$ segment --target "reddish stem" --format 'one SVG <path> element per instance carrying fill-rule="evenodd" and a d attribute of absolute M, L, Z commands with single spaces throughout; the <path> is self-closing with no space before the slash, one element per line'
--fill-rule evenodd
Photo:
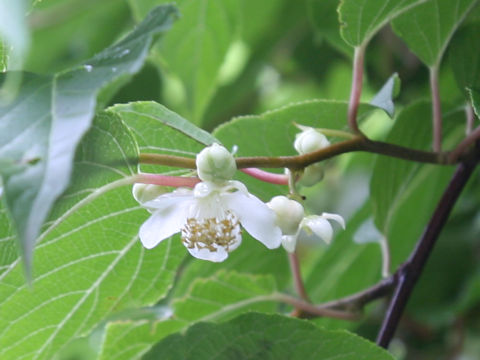
<path fill-rule="evenodd" d="M 180 187 L 193 187 L 200 182 L 200 179 L 193 177 L 187 177 L 169 176 L 157 174 L 142 173 L 135 176 L 133 180 L 134 182 L 139 183 L 159 185 L 165 186 Z"/>
<path fill-rule="evenodd" d="M 241 171 L 252 177 L 269 183 L 281 185 L 288 185 L 288 176 L 283 174 L 277 174 L 268 172 L 255 168 L 243 168 L 245 169 L 241 169 Z"/>
<path fill-rule="evenodd" d="M 288 254 L 289 258 L 290 266 L 294 282 L 294 284 L 296 291 L 299 296 L 299 297 L 308 302 L 309 302 L 309 300 L 308 295 L 304 286 L 301 274 L 300 266 L 297 254 L 294 252 L 295 253 L 290 253 Z"/>
<path fill-rule="evenodd" d="M 361 133 L 358 127 L 357 118 L 358 107 L 360 102 L 360 98 L 362 90 L 363 72 L 363 67 L 365 48 L 364 46 L 355 47 L 354 53 L 353 66 L 353 70 L 351 90 L 349 102 L 348 113 L 348 124 L 351 130 L 357 133 Z"/>

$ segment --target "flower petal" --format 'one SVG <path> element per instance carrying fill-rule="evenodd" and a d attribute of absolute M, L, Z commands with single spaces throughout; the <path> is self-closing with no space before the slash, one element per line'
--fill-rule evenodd
<path fill-rule="evenodd" d="M 324 212 L 324 213 L 321 214 L 322 217 L 326 219 L 335 221 L 345 230 L 346 227 L 345 222 L 345 221 L 342 216 L 337 214 L 329 213 Z"/>
<path fill-rule="evenodd" d="M 297 235 L 283 235 L 282 238 L 282 245 L 287 252 L 291 253 L 295 252 L 297 240 Z"/>
<path fill-rule="evenodd" d="M 154 247 L 164 240 L 176 233 L 180 232 L 186 221 L 188 207 L 191 207 L 191 197 L 186 199 L 177 197 L 175 201 L 167 201 L 169 206 L 160 210 L 156 210 L 142 225 L 139 232 L 139 236 L 142 243 L 145 248 L 150 249 Z"/>
<path fill-rule="evenodd" d="M 193 199 L 193 192 L 191 189 L 183 188 L 179 188 L 172 192 L 161 195 L 152 200 L 142 203 L 141 206 L 154 213 L 156 209 L 162 211 L 171 206 L 175 206 L 179 203 L 184 201 Z"/>
<path fill-rule="evenodd" d="M 333 229 L 330 223 L 326 219 L 321 216 L 311 216 L 304 218 L 301 225 L 300 225 L 302 229 L 308 233 L 313 233 L 328 244 L 330 243 L 333 236 Z"/>
<path fill-rule="evenodd" d="M 207 248 L 203 248 L 199 249 L 196 247 L 191 248 L 187 247 L 187 249 L 191 255 L 197 258 L 202 260 L 206 260 L 214 262 L 221 262 L 225 260 L 228 256 L 228 252 L 223 247 L 219 247 L 218 246 L 217 251 L 211 251 Z"/>
<path fill-rule="evenodd" d="M 222 194 L 221 197 L 225 207 L 231 210 L 238 218 L 241 224 L 251 236 L 263 243 L 267 248 L 271 249 L 278 248 L 281 244 L 281 230 L 276 224 L 276 215 L 268 206 L 256 197 L 248 193 L 241 191 L 236 191 L 238 192 Z"/>

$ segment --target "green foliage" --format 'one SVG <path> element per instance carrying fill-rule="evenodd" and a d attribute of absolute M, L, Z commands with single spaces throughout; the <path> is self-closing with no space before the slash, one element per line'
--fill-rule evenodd
<path fill-rule="evenodd" d="M 407 43 L 409 47 L 426 65 L 438 67 L 448 44 L 454 32 L 469 12 L 478 2 L 477 0 L 430 0 L 420 6 L 405 13 L 393 21 L 393 26 L 397 34 Z"/>
<path fill-rule="evenodd" d="M 144 358 L 149 359 L 228 359 L 239 358 L 286 359 L 331 359 L 354 360 L 367 359 L 372 360 L 393 359 L 387 352 L 376 347 L 372 344 L 354 335 L 344 331 L 329 331 L 318 328 L 307 322 L 275 315 L 266 315 L 254 313 L 250 313 L 238 317 L 226 323 L 219 325 L 200 323 L 192 327 L 183 335 L 173 335 L 165 339 L 153 348 Z"/>
<path fill-rule="evenodd" d="M 136 170 L 129 160 L 136 157 L 136 146 L 130 133 L 116 116 L 102 115 L 96 118 L 93 126 L 80 145 L 77 154 L 73 172 L 75 181 L 57 205 L 58 218 L 45 228 L 35 252 L 35 281 L 33 289 L 26 284 L 19 261 L 13 261 L 2 274 L 0 300 L 3 314 L 0 325 L 1 333 L 0 337 L 2 358 L 16 358 L 25 355 L 41 359 L 49 359 L 73 339 L 90 331 L 103 319 L 112 312 L 131 307 L 152 305 L 165 295 L 168 290 L 183 253 L 178 243 L 168 241 L 152 252 L 146 252 L 138 242 L 138 225 L 145 217 L 145 211 L 140 209 L 131 197 L 129 188 L 116 189 L 106 192 L 113 179 L 120 179 Z M 95 194 L 102 191 L 104 195 L 88 202 L 74 213 L 64 211 L 85 197 L 85 193 Z M 94 150 L 99 143 L 110 147 L 100 154 Z"/>
<path fill-rule="evenodd" d="M 480 31 L 480 24 L 475 23 L 466 26 L 462 29 L 454 36 L 449 53 L 449 61 L 455 74 L 455 78 L 459 87 L 463 92 L 466 88 L 473 88 L 480 89 L 480 50 L 476 46 L 475 37 Z"/>
<path fill-rule="evenodd" d="M 339 10 L 342 36 L 345 41 L 352 46 L 359 46 L 364 45 L 369 42 L 374 35 L 385 25 L 393 19 L 410 9 L 416 13 L 415 7 L 430 0 L 403 0 L 399 1 L 393 0 L 343 0 L 340 4 Z"/>
<path fill-rule="evenodd" d="M 31 256 L 35 240 L 42 224 L 47 217 L 53 203 L 68 185 L 75 149 L 82 136 L 89 128 L 94 114 L 96 95 L 98 90 L 121 76 L 138 71 L 144 60 L 153 35 L 168 30 L 176 16 L 176 9 L 171 7 L 157 9 L 135 30 L 118 43 L 102 52 L 80 66 L 68 71 L 59 73 L 53 76 L 26 75 L 15 102 L 0 108 L 0 114 L 5 125 L 11 129 L 9 134 L 2 139 L 0 157 L 30 163 L 26 169 L 4 177 L 5 197 L 14 221 L 27 272 L 30 276 Z"/>
<path fill-rule="evenodd" d="M 419 359 L 472 356 L 478 343 L 478 302 L 480 298 L 478 255 L 479 177 L 474 173 L 442 231 L 409 301 L 399 343 L 390 348 L 391 354 L 369 342 L 376 337 L 385 315 L 385 301 L 378 301 L 369 289 L 400 269 L 415 248 L 454 171 L 455 163 L 474 155 L 480 109 L 479 42 L 480 9 L 476 0 L 179 0 L 175 6 L 164 0 L 93 1 L 89 0 L 0 1 L 0 359 L 59 360 L 263 358 L 270 359 Z M 265 203 L 277 195 L 286 195 L 303 202 L 306 216 L 337 212 L 346 219 L 346 229 L 333 225 L 334 240 L 328 245 L 300 230 L 296 250 L 299 269 L 282 247 L 270 250 L 242 229 L 242 244 L 221 264 L 189 257 L 184 241 L 186 228 L 151 249 L 143 248 L 138 231 L 153 211 L 157 217 L 172 210 L 180 193 L 189 201 L 183 203 L 190 219 L 217 218 L 225 204 L 214 196 L 204 196 L 199 186 L 194 193 L 181 189 L 171 196 L 172 186 L 154 189 L 167 194 L 154 202 L 171 206 L 161 210 L 142 207 L 132 196 L 132 183 L 146 179 L 195 182 L 196 171 L 191 168 L 196 155 L 211 143 L 221 143 L 241 161 L 260 161 L 280 186 L 237 171 L 234 178 Z M 322 130 L 332 145 L 320 150 L 330 158 L 314 165 L 324 178 L 308 188 L 297 181 L 298 171 L 289 179 L 282 167 L 315 155 L 297 156 L 293 143 L 302 125 Z M 348 99 L 352 84 L 352 52 L 364 55 L 362 90 L 357 119 L 366 140 L 348 128 L 347 116 L 356 103 Z M 432 74 L 438 74 L 442 119 L 442 153 L 432 153 Z M 316 315 L 309 306 L 335 302 L 334 310 L 359 315 L 354 321 Z M 160 164 L 145 163 L 145 153 L 159 154 Z M 424 339 L 415 329 L 427 329 L 430 336 Z M 462 152 L 456 148 L 459 143 L 468 145 Z M 301 294 L 300 276 L 307 294 Z"/>

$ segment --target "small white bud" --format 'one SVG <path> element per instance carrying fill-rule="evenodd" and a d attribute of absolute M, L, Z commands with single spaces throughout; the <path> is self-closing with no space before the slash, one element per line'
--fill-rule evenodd
<path fill-rule="evenodd" d="M 168 191 L 166 187 L 158 185 L 138 183 L 135 183 L 133 186 L 132 193 L 136 201 L 138 201 L 141 205 L 160 196 Z"/>
<path fill-rule="evenodd" d="M 210 146 L 202 150 L 196 157 L 196 162 L 198 177 L 203 181 L 218 183 L 224 182 L 232 179 L 237 167 L 233 155 L 221 145 L 215 143 Z"/>
<path fill-rule="evenodd" d="M 299 185 L 307 187 L 313 186 L 322 180 L 324 176 L 324 168 L 323 164 L 319 163 L 315 163 L 305 168 L 298 182 Z"/>
<path fill-rule="evenodd" d="M 296 138 L 294 143 L 294 147 L 299 154 L 304 154 L 319 150 L 326 147 L 330 145 L 329 139 L 319 131 L 313 128 L 307 128 L 300 133 L 296 135 Z"/>
<path fill-rule="evenodd" d="M 288 198 L 284 196 L 276 196 L 267 204 L 276 214 L 277 225 L 279 226 L 282 231 L 282 235 L 294 235 L 298 232 L 299 226 L 301 222 L 304 217 L 304 209 L 302 205 L 296 201 Z"/>

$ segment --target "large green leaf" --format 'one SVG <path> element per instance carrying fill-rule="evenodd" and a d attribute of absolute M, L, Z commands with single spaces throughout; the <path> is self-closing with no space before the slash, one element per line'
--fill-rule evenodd
<path fill-rule="evenodd" d="M 12 262 L 0 277 L 0 359 L 51 359 L 74 339 L 89 333 L 101 321 L 111 314 L 126 308 L 139 307 L 154 304 L 166 294 L 173 280 L 176 270 L 184 255 L 184 249 L 180 242 L 166 241 L 153 250 L 145 250 L 138 239 L 138 229 L 149 214 L 133 200 L 130 187 L 112 188 L 112 181 L 119 181 L 134 173 L 137 146 L 130 132 L 116 115 L 106 113 L 98 117 L 78 148 L 73 175 L 73 182 L 64 196 L 57 202 L 49 222 L 45 228 L 35 252 L 36 269 L 32 287 L 26 284 L 18 261 Z M 103 152 L 96 151 L 101 145 Z M 83 202 L 83 207 L 74 206 Z"/>
<path fill-rule="evenodd" d="M 178 23 L 158 46 L 162 60 L 167 66 L 168 70 L 181 80 L 185 89 L 186 107 L 186 115 L 193 123 L 200 124 L 205 110 L 216 88 L 220 69 L 223 63 L 228 50 L 235 37 L 238 26 L 238 2 L 234 0 L 209 0 L 187 1 L 179 1 L 179 6 L 182 16 Z"/>
<path fill-rule="evenodd" d="M 127 4 L 122 1 L 67 0 L 57 1 L 29 1 L 33 2 L 28 15 L 28 23 L 31 30 L 31 41 L 30 50 L 26 59 L 25 68 L 36 73 L 46 73 L 50 74 L 70 68 L 100 52 L 114 42 L 118 40 L 120 36 L 130 31 L 132 26 L 131 16 Z"/>
<path fill-rule="evenodd" d="M 228 322 L 221 324 L 200 323 L 190 328 L 184 335 L 178 334 L 172 335 L 166 338 L 154 347 L 144 358 L 145 360 L 154 359 L 254 359 L 287 359 L 294 360 L 298 359 L 347 360 L 393 360 L 392 356 L 385 350 L 358 336 L 344 331 L 330 331 L 319 328 L 304 320 L 295 319 L 277 315 L 268 315 L 256 313 L 242 315 Z"/>
<path fill-rule="evenodd" d="M 227 320 L 246 311 L 261 311 L 272 312 L 275 308 L 274 300 L 275 294 L 275 284 L 271 276 L 255 276 L 230 272 L 221 271 L 208 278 L 198 278 L 193 281 L 187 294 L 173 302 L 173 314 L 172 319 L 147 321 L 113 322 L 107 325 L 106 329 L 105 340 L 102 347 L 102 359 L 108 359 L 112 358 L 130 360 L 138 358 L 158 341 L 170 333 L 183 329 L 198 321 Z"/>
<path fill-rule="evenodd" d="M 337 9 L 340 3 L 340 0 L 309 0 L 307 4 L 308 6 L 308 15 L 317 33 L 323 37 L 333 46 L 343 52 L 351 56 L 353 54 L 352 49 L 342 38 L 340 35 L 340 26 Z"/>
<path fill-rule="evenodd" d="M 474 5 L 478 3 L 478 0 L 431 0 L 405 13 L 393 21 L 393 27 L 395 31 L 407 44 L 410 49 L 428 66 L 438 66 L 452 35 Z"/>
<path fill-rule="evenodd" d="M 453 170 L 452 167 L 443 167 L 436 165 L 427 165 L 379 156 L 376 161 L 370 185 L 375 221 L 378 229 L 386 235 L 392 247 L 393 264 L 396 265 L 403 261 L 420 235 L 425 223 L 431 215 L 437 201 Z M 406 107 L 399 115 L 386 141 L 421 150 L 429 150 L 431 142 L 431 121 L 419 121 L 419 119 L 429 119 L 431 114 L 431 103 L 421 101 Z M 446 144 L 458 139 L 464 121 L 462 112 L 453 112 L 444 117 Z"/>
<path fill-rule="evenodd" d="M 105 50 L 77 68 L 51 76 L 26 75 L 18 96 L 13 103 L 0 108 L 0 123 L 3 131 L 0 137 L 0 157 L 10 158 L 16 161 L 24 159 L 40 159 L 25 170 L 9 176 L 4 176 L 5 196 L 18 236 L 28 274 L 30 267 L 32 250 L 37 235 L 55 200 L 68 186 L 75 149 L 83 134 L 88 130 L 94 113 L 97 92 L 107 84 L 120 77 L 137 71 L 142 65 L 145 58 L 153 35 L 167 31 L 178 13 L 173 6 L 165 6 L 156 9 L 133 31 L 118 43 Z"/>
<path fill-rule="evenodd" d="M 345 41 L 352 46 L 360 46 L 365 44 L 385 25 L 393 19 L 406 11 L 431 0 L 342 0 L 339 9 L 341 28 L 341 33 Z"/>
<path fill-rule="evenodd" d="M 177 114 L 157 103 L 151 102 L 138 102 L 124 105 L 116 105 L 110 108 L 110 110 L 120 115 L 135 136 L 138 143 L 140 152 L 145 153 L 153 153 L 185 156 L 193 158 L 206 146 L 218 141 L 213 136 L 189 122 Z M 140 169 L 144 172 L 161 173 L 171 175 L 181 175 L 192 171 L 183 169 L 165 166 L 140 164 Z"/>
<path fill-rule="evenodd" d="M 464 92 L 466 88 L 473 88 L 480 89 L 480 46 L 477 41 L 477 36 L 480 32 L 480 23 L 473 23 L 475 24 L 470 24 L 458 31 L 453 38 L 449 52 L 449 62 L 454 72 L 455 77 L 460 89 Z"/>

